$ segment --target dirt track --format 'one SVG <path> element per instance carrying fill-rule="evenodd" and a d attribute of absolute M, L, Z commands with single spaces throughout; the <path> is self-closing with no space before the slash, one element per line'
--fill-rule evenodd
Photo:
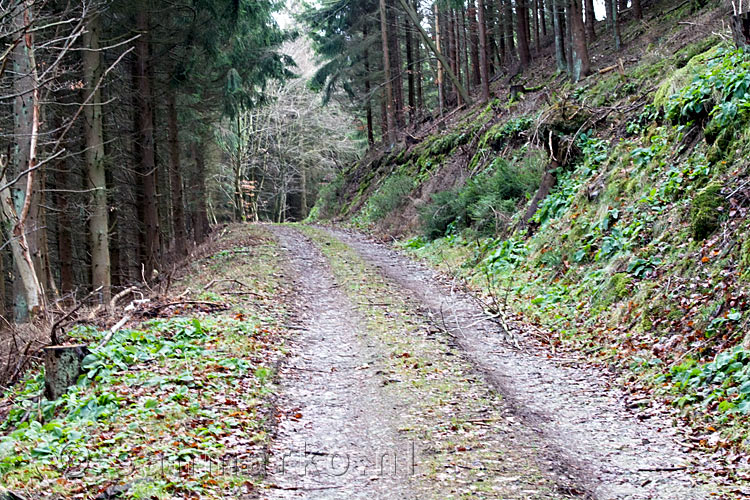
<path fill-rule="evenodd" d="M 409 442 L 399 439 L 394 422 L 398 409 L 397 402 L 386 400 L 379 391 L 376 381 L 366 367 L 376 354 L 363 335 L 357 316 L 345 295 L 338 289 L 327 268 L 325 259 L 295 231 L 287 228 L 276 228 L 277 237 L 290 256 L 289 268 L 296 274 L 296 284 L 299 288 L 298 320 L 306 327 L 290 348 L 293 353 L 281 371 L 284 390 L 280 406 L 283 413 L 270 466 L 274 492 L 269 498 L 416 498 L 408 493 L 411 461 Z M 396 470 L 381 470 L 376 458 L 394 450 L 397 454 Z"/>
<path fill-rule="evenodd" d="M 483 317 L 481 309 L 470 297 L 428 269 L 358 235 L 338 230 L 318 230 L 311 240 L 294 227 L 272 227 L 287 255 L 288 269 L 298 277 L 300 319 L 304 330 L 290 349 L 293 354 L 281 372 L 281 418 L 271 465 L 271 498 L 563 498 L 696 500 L 709 497 L 709 490 L 698 485 L 696 460 L 679 441 L 679 432 L 658 414 L 650 417 L 630 408 L 623 394 L 611 386 L 611 377 L 595 368 L 574 366 L 552 359 L 534 349 L 528 339 L 511 336 Z M 412 426 L 407 408 L 410 400 L 387 388 L 387 343 L 377 337 L 331 268 L 331 254 L 320 251 L 332 242 L 343 242 L 362 262 L 349 255 L 336 266 L 364 267 L 391 287 L 382 300 L 385 305 L 402 295 L 418 320 L 442 324 L 441 334 L 426 341 L 445 346 L 440 356 L 465 372 L 467 363 L 477 372 L 470 380 L 477 390 L 500 393 L 490 406 L 497 412 L 482 428 L 482 442 L 489 448 L 498 448 L 498 464 L 456 465 L 451 457 L 437 476 L 422 463 L 436 445 L 418 441 L 412 444 L 403 429 Z M 385 452 L 396 452 L 396 473 L 384 473 L 371 458 Z M 294 467 L 279 468 L 284 456 L 292 455 Z M 346 456 L 350 466 L 343 472 L 342 455 Z M 425 341 L 414 337 L 414 351 Z M 482 470 L 467 477 L 465 468 Z M 408 392 L 419 401 L 418 389 Z M 385 310 L 385 316 L 404 314 Z M 309 466 L 311 456 L 319 461 Z M 436 415 L 434 425 L 443 423 Z"/>

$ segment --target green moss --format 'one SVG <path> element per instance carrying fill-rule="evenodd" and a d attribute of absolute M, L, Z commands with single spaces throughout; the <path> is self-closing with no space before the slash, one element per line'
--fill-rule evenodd
<path fill-rule="evenodd" d="M 613 293 L 613 297 L 618 300 L 625 297 L 629 294 L 629 288 L 633 281 L 631 276 L 626 273 L 617 273 L 612 276 L 610 283 L 610 287 Z"/>
<path fill-rule="evenodd" d="M 653 322 L 650 315 L 647 311 L 642 317 L 639 326 L 642 332 L 649 332 L 653 330 Z"/>
<path fill-rule="evenodd" d="M 704 188 L 695 198 L 692 203 L 690 215 L 690 225 L 693 238 L 698 241 L 705 239 L 717 229 L 719 225 L 721 212 L 718 210 L 725 201 L 721 194 L 722 185 L 718 183 L 714 182 Z"/>
<path fill-rule="evenodd" d="M 719 43 L 720 40 L 716 34 L 689 45 L 676 53 L 674 59 L 674 64 L 678 69 L 684 67 L 689 63 L 691 59 L 712 49 Z"/>
<path fill-rule="evenodd" d="M 457 133 L 451 133 L 440 137 L 434 141 L 428 149 L 428 153 L 432 156 L 437 156 L 450 153 L 459 145 L 463 143 L 462 139 L 464 139 L 464 134 L 456 132 Z"/>
<path fill-rule="evenodd" d="M 508 142 L 513 140 L 520 136 L 520 134 L 529 129 L 534 121 L 530 117 L 522 116 L 492 126 L 481 138 L 478 145 L 478 150 L 480 151 L 489 147 L 496 149 L 500 148 Z"/>
<path fill-rule="evenodd" d="M 399 165 L 403 164 L 407 154 L 407 148 L 403 148 L 393 160 L 392 163 Z"/>
<path fill-rule="evenodd" d="M 696 76 L 709 58 L 716 54 L 718 47 L 714 46 L 709 49 L 690 58 L 686 64 L 675 72 L 661 84 L 654 97 L 654 104 L 658 107 L 666 105 L 669 98 L 679 90 L 689 84 Z"/>
<path fill-rule="evenodd" d="M 644 56 L 641 63 L 629 73 L 629 77 L 635 80 L 651 80 L 655 78 L 661 79 L 669 63 L 668 59 L 661 57 L 654 53 L 647 50 L 646 52 L 648 55 Z"/>
<path fill-rule="evenodd" d="M 601 80 L 588 92 L 592 99 L 592 104 L 595 106 L 601 106 L 612 101 L 612 99 L 617 97 L 616 92 L 618 86 L 622 83 L 624 78 L 619 73 L 615 72 L 615 74 L 607 78 Z"/>
<path fill-rule="evenodd" d="M 642 332 L 649 333 L 655 331 L 655 321 L 663 319 L 667 315 L 671 314 L 674 309 L 669 303 L 667 298 L 663 295 L 657 294 L 651 294 L 648 301 L 643 304 L 643 310 L 639 326 Z M 681 312 L 678 306 L 677 311 Z"/>
<path fill-rule="evenodd" d="M 746 239 L 743 243 L 741 247 L 740 254 L 740 269 L 741 275 L 744 280 L 750 280 L 750 239 Z"/>
<path fill-rule="evenodd" d="M 716 119 L 712 119 L 705 127 L 704 130 L 704 134 L 707 144 L 711 145 L 715 143 L 718 137 L 722 133 L 723 128 Z"/>
<path fill-rule="evenodd" d="M 543 126 L 548 131 L 563 135 L 567 135 L 577 133 L 580 129 L 589 119 L 591 115 L 585 108 L 577 105 L 569 101 L 560 101 L 551 107 L 547 113 L 547 119 Z"/>

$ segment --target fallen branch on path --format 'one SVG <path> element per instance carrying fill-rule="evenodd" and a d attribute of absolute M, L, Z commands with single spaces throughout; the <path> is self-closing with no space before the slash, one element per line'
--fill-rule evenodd
<path fill-rule="evenodd" d="M 118 300 L 124 297 L 130 293 L 134 292 L 139 288 L 135 286 L 132 286 L 116 294 L 111 300 L 109 306 L 110 310 L 114 310 L 117 304 Z"/>
<path fill-rule="evenodd" d="M 155 306 L 148 310 L 143 314 L 149 316 L 154 315 L 161 310 L 170 307 L 180 305 L 203 305 L 211 307 L 218 309 L 227 309 L 230 307 L 223 303 L 212 302 L 208 301 L 199 301 L 190 300 L 186 301 L 179 301 L 171 302 Z"/>

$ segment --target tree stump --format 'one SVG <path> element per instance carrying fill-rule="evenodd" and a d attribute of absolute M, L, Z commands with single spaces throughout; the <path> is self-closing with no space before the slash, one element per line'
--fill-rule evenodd
<path fill-rule="evenodd" d="M 731 16 L 731 20 L 730 25 L 734 41 L 737 47 L 744 48 L 750 47 L 750 12 Z"/>
<path fill-rule="evenodd" d="M 67 392 L 68 388 L 76 383 L 78 378 L 82 372 L 82 361 L 90 353 L 87 345 L 69 345 L 67 346 L 52 346 L 44 348 L 45 370 L 45 397 L 50 401 L 58 399 Z"/>
<path fill-rule="evenodd" d="M 520 95 L 525 93 L 526 91 L 524 85 L 511 85 L 510 90 L 510 102 L 514 102 L 518 99 Z"/>

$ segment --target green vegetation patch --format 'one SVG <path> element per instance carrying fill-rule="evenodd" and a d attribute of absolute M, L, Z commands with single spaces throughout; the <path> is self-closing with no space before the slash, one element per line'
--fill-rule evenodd
<path fill-rule="evenodd" d="M 408 195 L 414 190 L 415 182 L 411 176 L 403 173 L 396 173 L 386 178 L 381 185 L 369 199 L 361 215 L 366 222 L 375 222 L 384 218 L 400 206 Z"/>
<path fill-rule="evenodd" d="M 517 160 L 509 161 L 497 157 L 484 172 L 472 178 L 460 189 L 437 193 L 432 196 L 432 202 L 424 206 L 420 211 L 425 236 L 431 240 L 456 230 L 470 227 L 481 233 L 488 234 L 496 234 L 507 229 L 521 202 L 525 202 L 538 188 L 545 166 L 545 161 L 541 154 L 531 152 Z"/>
<path fill-rule="evenodd" d="M 281 287 L 272 264 L 276 246 L 260 230 L 234 227 L 223 243 L 227 249 L 192 264 L 193 272 L 185 282 L 203 288 L 213 279 L 237 279 L 253 285 L 258 297 L 251 302 L 235 299 L 233 311 L 221 314 L 183 313 L 179 316 L 148 321 L 131 329 L 123 329 L 102 347 L 94 348 L 83 361 L 83 374 L 61 399 L 49 401 L 43 397 L 44 379 L 43 366 L 34 369 L 4 397 L 11 403 L 9 415 L 0 428 L 0 484 L 31 498 L 59 495 L 68 499 L 84 493 L 88 499 L 110 488 L 118 488 L 120 498 L 165 498 L 183 497 L 215 499 L 242 496 L 261 479 L 263 452 L 268 443 L 268 414 L 273 368 L 281 355 L 285 334 L 280 327 L 287 315 L 279 300 L 264 300 Z M 71 333 L 74 339 L 96 346 L 105 333 L 91 328 L 81 328 Z M 237 469 L 230 468 L 230 457 L 240 456 L 255 457 Z M 219 289 L 212 289 L 202 299 L 229 300 Z M 237 266 L 226 266 L 227 258 Z"/>
<path fill-rule="evenodd" d="M 722 212 L 719 210 L 725 202 L 724 198 L 721 194 L 722 186 L 718 183 L 711 183 L 702 190 L 698 194 L 693 201 L 690 213 L 690 221 L 693 238 L 697 240 L 704 240 L 709 236 L 719 227 L 719 223 Z"/>
<path fill-rule="evenodd" d="M 735 415 L 750 415 L 750 352 L 739 346 L 718 354 L 712 362 L 701 364 L 692 359 L 687 360 L 671 369 L 666 378 L 671 382 L 673 392 L 679 395 L 674 404 L 680 407 L 697 403 L 708 409 L 713 408 L 728 416 Z"/>

